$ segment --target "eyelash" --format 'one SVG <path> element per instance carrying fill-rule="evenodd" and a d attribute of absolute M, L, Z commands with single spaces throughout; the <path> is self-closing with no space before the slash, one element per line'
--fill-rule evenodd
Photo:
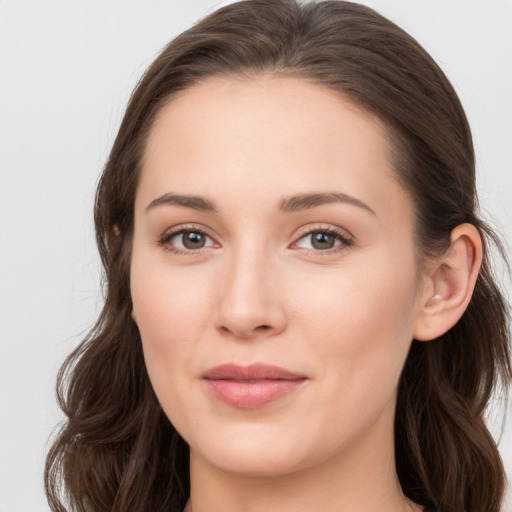
<path fill-rule="evenodd" d="M 309 228 L 299 235 L 295 242 L 291 246 L 296 246 L 302 240 L 308 236 L 312 236 L 315 232 L 334 236 L 341 244 L 328 249 L 302 249 L 308 254 L 313 255 L 331 255 L 351 247 L 354 242 L 351 236 L 344 231 L 338 230 L 334 228 L 327 228 L 323 226 L 317 226 L 313 228 Z M 175 247 L 170 244 L 171 239 L 182 234 L 191 232 L 203 235 L 212 240 L 214 239 L 206 233 L 204 229 L 191 225 L 181 225 L 170 231 L 165 233 L 157 239 L 157 244 L 165 250 L 177 255 L 198 255 L 202 253 L 204 248 L 185 250 L 180 249 Z"/>
<path fill-rule="evenodd" d="M 188 233 L 198 233 L 207 237 L 213 240 L 205 231 L 205 230 L 193 225 L 181 225 L 170 231 L 165 232 L 162 236 L 158 238 L 157 243 L 160 246 L 165 250 L 178 255 L 197 255 L 203 253 L 202 248 L 195 250 L 183 250 L 175 247 L 170 244 L 171 239 L 181 234 Z"/>
<path fill-rule="evenodd" d="M 312 228 L 310 227 L 298 236 L 297 240 L 291 246 L 296 246 L 300 241 L 309 236 L 311 236 L 315 233 L 320 233 L 330 235 L 336 238 L 341 244 L 328 249 L 302 249 L 309 255 L 315 255 L 326 256 L 334 254 L 347 249 L 354 245 L 354 239 L 346 231 L 342 231 L 331 227 L 328 228 L 320 225 Z"/>

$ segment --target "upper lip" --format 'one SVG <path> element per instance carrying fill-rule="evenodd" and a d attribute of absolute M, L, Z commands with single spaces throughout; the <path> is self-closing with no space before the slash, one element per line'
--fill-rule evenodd
<path fill-rule="evenodd" d="M 247 366 L 242 366 L 234 364 L 223 364 L 212 368 L 205 372 L 202 377 L 209 380 L 222 380 L 245 381 L 272 380 L 302 380 L 306 378 L 306 375 L 298 374 L 277 366 L 259 363 L 255 363 Z"/>

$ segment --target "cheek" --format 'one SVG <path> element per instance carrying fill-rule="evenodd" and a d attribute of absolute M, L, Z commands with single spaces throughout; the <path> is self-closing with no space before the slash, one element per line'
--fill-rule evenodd
<path fill-rule="evenodd" d="M 193 331 L 203 323 L 203 317 L 208 309 L 207 290 L 203 287 L 196 286 L 192 287 L 177 275 L 175 279 L 170 275 L 168 279 L 158 274 L 153 280 L 146 272 L 143 279 L 132 279 L 132 297 L 134 310 L 139 328 L 148 336 L 143 336 L 143 340 L 147 339 L 156 342 L 160 340 L 165 344 L 165 339 L 179 341 L 193 336 Z"/>
<path fill-rule="evenodd" d="M 310 340 L 309 347 L 315 359 L 325 362 L 321 370 L 322 376 L 329 384 L 326 389 L 350 389 L 351 393 L 344 394 L 340 399 L 349 400 L 356 406 L 366 400 L 387 400 L 393 394 L 412 339 L 416 293 L 416 267 L 412 256 L 401 262 L 384 253 L 356 261 L 347 259 L 346 268 L 341 268 L 336 272 L 326 272 L 324 276 L 317 274 L 315 278 L 298 281 L 294 287 L 293 296 L 297 298 L 296 311 L 303 330 L 303 339 Z"/>
<path fill-rule="evenodd" d="M 141 336 L 145 359 L 148 372 L 158 395 L 174 388 L 171 384 L 178 385 L 178 370 L 192 365 L 198 341 L 211 315 L 210 284 L 196 269 L 174 269 L 165 263 L 165 256 L 148 254 L 135 248 L 132 260 L 131 275 L 131 289 L 134 313 Z M 158 396 L 163 401 L 171 399 L 171 396 Z"/>

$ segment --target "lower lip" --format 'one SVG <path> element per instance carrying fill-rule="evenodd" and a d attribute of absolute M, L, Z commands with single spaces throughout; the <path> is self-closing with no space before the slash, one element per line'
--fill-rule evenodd
<path fill-rule="evenodd" d="M 253 409 L 260 408 L 285 396 L 297 389 L 304 383 L 305 379 L 289 380 L 269 380 L 247 381 L 215 380 L 205 379 L 208 391 L 215 398 L 232 406 L 245 409 Z"/>

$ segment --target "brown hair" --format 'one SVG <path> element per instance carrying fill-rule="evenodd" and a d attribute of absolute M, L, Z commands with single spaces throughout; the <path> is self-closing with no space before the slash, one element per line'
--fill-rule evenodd
<path fill-rule="evenodd" d="M 129 276 L 135 192 L 147 135 L 158 111 L 178 92 L 216 74 L 250 78 L 262 73 L 303 78 L 334 90 L 380 118 L 388 129 L 397 176 L 414 200 L 417 244 L 421 254 L 435 254 L 447 247 L 452 229 L 462 223 L 473 223 L 486 241 L 500 242 L 477 215 L 474 151 L 469 126 L 458 97 L 440 68 L 412 37 L 388 20 L 367 7 L 339 0 L 301 4 L 294 0 L 246 0 L 219 9 L 173 40 L 150 66 L 133 93 L 98 187 L 95 208 L 97 242 L 105 271 L 105 303 L 98 322 L 80 346 L 67 358 L 59 374 L 58 398 L 67 418 L 48 455 L 45 474 L 46 492 L 53 511 L 65 510 L 64 501 L 78 511 L 182 511 L 189 493 L 188 448 L 163 413 L 154 394 L 144 364 L 139 333 L 130 315 L 132 309 Z M 460 321 L 446 334 L 428 343 L 413 342 L 400 381 L 395 423 L 395 446 L 397 470 L 404 493 L 419 504 L 434 504 L 445 512 L 498 512 L 503 496 L 506 477 L 497 447 L 485 424 L 484 413 L 494 390 L 508 385 L 511 375 L 507 306 L 493 278 L 486 256 L 470 304 Z"/>

